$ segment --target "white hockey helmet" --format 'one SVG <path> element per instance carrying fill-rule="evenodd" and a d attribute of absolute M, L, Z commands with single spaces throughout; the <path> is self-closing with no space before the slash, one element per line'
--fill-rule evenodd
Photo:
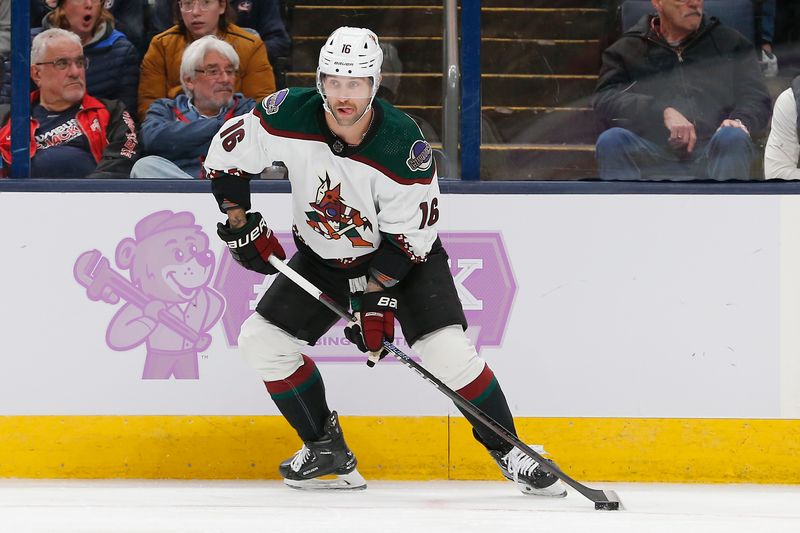
<path fill-rule="evenodd" d="M 316 74 L 316 82 L 318 91 L 322 97 L 326 111 L 331 112 L 322 85 L 322 74 L 351 77 L 368 77 L 372 79 L 372 93 L 365 114 L 370 108 L 373 100 L 378 91 L 381 77 L 380 75 L 383 58 L 383 53 L 376 34 L 369 29 L 348 27 L 344 26 L 337 29 L 330 35 L 321 49 Z"/>

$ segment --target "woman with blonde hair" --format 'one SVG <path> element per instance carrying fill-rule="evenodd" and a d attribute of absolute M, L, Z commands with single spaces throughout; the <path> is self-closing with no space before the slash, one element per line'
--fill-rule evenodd
<path fill-rule="evenodd" d="M 114 17 L 104 6 L 102 0 L 58 0 L 54 8 L 43 20 L 43 28 L 61 28 L 73 32 L 80 38 L 88 64 L 86 71 L 87 92 L 95 97 L 119 100 L 123 102 L 127 110 L 135 117 L 137 106 L 137 90 L 139 79 L 138 55 L 134 46 L 123 33 L 114 28 Z"/>
<path fill-rule="evenodd" d="M 181 93 L 180 67 L 183 50 L 192 42 L 207 35 L 214 35 L 232 45 L 240 59 L 239 71 L 235 83 L 234 90 L 256 100 L 263 98 L 276 90 L 274 75 L 263 41 L 258 35 L 247 31 L 230 22 L 232 15 L 228 0 L 174 0 L 176 24 L 153 38 L 143 60 L 139 85 L 139 115 L 144 116 L 149 106 L 158 98 L 174 98 Z"/>

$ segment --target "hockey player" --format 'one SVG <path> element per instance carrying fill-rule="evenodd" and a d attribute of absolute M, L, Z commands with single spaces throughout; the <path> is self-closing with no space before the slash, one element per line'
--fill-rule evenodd
<path fill-rule="evenodd" d="M 258 212 L 251 212 L 249 180 L 276 159 L 286 163 L 292 188 L 293 232 L 298 251 L 288 264 L 342 306 L 350 304 L 358 320 L 347 327 L 344 334 L 374 362 L 382 358 L 382 339 L 393 340 L 396 316 L 410 345 L 422 358 L 425 368 L 514 433 L 514 422 L 503 393 L 493 373 L 464 332 L 467 324 L 448 265 L 448 256 L 437 235 L 439 188 L 431 149 L 410 117 L 375 97 L 381 80 L 382 52 L 376 35 L 368 29 L 343 27 L 333 32 L 320 50 L 316 89 L 290 88 L 268 96 L 249 114 L 228 120 L 212 142 L 205 164 L 215 197 L 228 220 L 217 228 L 236 260 L 246 268 L 268 275 L 277 272 L 266 262 L 270 254 L 285 258 L 283 249 Z M 336 413 L 328 408 L 322 377 L 313 360 L 302 353 L 305 346 L 314 344 L 338 319 L 337 315 L 280 274 L 259 302 L 255 313 L 243 324 L 238 343 L 245 360 L 259 372 L 275 404 L 305 444 L 278 468 L 286 483 L 294 488 L 365 489 L 355 456 L 345 443 Z M 526 494 L 566 496 L 564 483 L 539 467 L 538 463 L 468 416 L 476 439 L 487 449 L 505 475 Z"/>

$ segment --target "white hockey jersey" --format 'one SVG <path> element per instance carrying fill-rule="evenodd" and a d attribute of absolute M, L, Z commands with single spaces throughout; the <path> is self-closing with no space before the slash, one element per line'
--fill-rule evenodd
<path fill-rule="evenodd" d="M 244 173 L 257 175 L 274 161 L 283 161 L 288 169 L 292 192 L 294 226 L 300 239 L 322 258 L 340 260 L 343 264 L 376 251 L 385 239 L 399 248 L 412 263 L 424 260 L 437 238 L 434 225 L 438 219 L 439 188 L 431 148 L 412 119 L 384 101 L 375 101 L 373 123 L 359 147 L 349 147 L 331 133 L 325 122 L 321 98 L 314 89 L 292 88 L 279 91 L 265 98 L 251 113 L 227 120 L 213 140 L 204 163 L 208 176 Z"/>

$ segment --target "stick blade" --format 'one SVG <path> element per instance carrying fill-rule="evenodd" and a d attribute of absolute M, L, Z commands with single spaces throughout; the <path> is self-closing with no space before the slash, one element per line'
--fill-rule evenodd
<path fill-rule="evenodd" d="M 602 491 L 606 497 L 605 501 L 595 501 L 595 510 L 611 510 L 609 511 L 623 510 L 624 508 L 619 497 L 615 491 L 609 490 Z"/>

